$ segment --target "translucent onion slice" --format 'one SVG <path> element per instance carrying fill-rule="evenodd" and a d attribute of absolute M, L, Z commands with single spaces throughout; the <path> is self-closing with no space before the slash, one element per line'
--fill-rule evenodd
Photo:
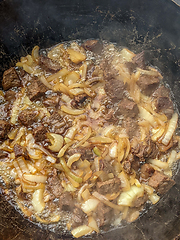
<path fill-rule="evenodd" d="M 70 169 L 71 167 L 71 166 L 74 162 L 78 161 L 81 156 L 81 154 L 77 153 L 76 153 L 71 156 L 69 158 L 67 162 L 67 165 Z"/>
<path fill-rule="evenodd" d="M 38 61 L 39 55 L 39 46 L 35 46 L 32 51 L 32 58 L 34 61 Z"/>
<path fill-rule="evenodd" d="M 91 132 L 91 127 L 88 127 L 88 130 L 86 134 L 81 140 L 82 141 L 80 141 L 74 146 L 73 147 L 75 148 L 80 146 L 84 144 L 82 143 L 84 143 L 88 140 L 91 135 L 92 131 Z"/>
<path fill-rule="evenodd" d="M 141 106 L 138 106 L 140 114 L 140 117 L 143 119 L 147 120 L 151 125 L 155 127 L 157 124 L 153 115 L 146 110 L 146 109 Z"/>
<path fill-rule="evenodd" d="M 95 220 L 91 215 L 88 219 L 88 226 L 92 228 L 92 229 L 98 233 L 99 233 L 99 229 Z"/>
<path fill-rule="evenodd" d="M 109 150 L 109 156 L 112 158 L 116 158 L 117 156 L 117 142 L 114 142 L 110 145 Z"/>
<path fill-rule="evenodd" d="M 176 163 L 177 158 L 176 160 L 177 156 L 177 152 L 175 150 L 171 150 L 173 151 L 171 152 L 167 162 L 170 168 L 172 168 L 174 163 L 175 161 Z"/>
<path fill-rule="evenodd" d="M 24 179 L 28 180 L 27 181 L 39 183 L 45 183 L 47 179 L 47 176 L 41 175 L 26 174 L 23 174 Z"/>
<path fill-rule="evenodd" d="M 86 58 L 87 57 L 83 54 L 79 52 L 74 50 L 75 49 L 67 49 L 67 51 L 72 62 L 76 63 L 77 64 L 85 60 Z"/>
<path fill-rule="evenodd" d="M 99 192 L 94 192 L 92 195 L 108 206 L 114 209 L 118 210 L 122 210 L 122 207 L 115 204 L 109 201 L 105 196 L 98 193 Z"/>
<path fill-rule="evenodd" d="M 103 137 L 99 136 L 100 137 L 91 137 L 89 140 L 89 142 L 96 144 L 99 144 L 97 143 L 101 144 L 112 143 L 113 139 L 107 137 Z"/>
<path fill-rule="evenodd" d="M 54 91 L 59 91 L 70 96 L 71 97 L 73 97 L 73 95 L 69 90 L 69 89 L 65 84 L 61 83 L 56 83 L 53 88 Z"/>
<path fill-rule="evenodd" d="M 59 152 L 63 145 L 64 140 L 62 136 L 59 134 L 51 133 L 47 133 L 47 137 L 48 137 L 52 145 L 47 147 L 52 151 L 57 152 Z"/>
<path fill-rule="evenodd" d="M 87 214 L 88 214 L 96 209 L 98 204 L 99 204 L 99 200 L 95 198 L 91 198 L 86 201 L 81 205 L 81 209 Z"/>
<path fill-rule="evenodd" d="M 174 113 L 171 119 L 170 119 L 167 131 L 162 141 L 162 142 L 164 145 L 168 145 L 168 144 L 170 141 L 175 131 L 177 125 L 178 119 L 178 114 L 176 113 Z"/>
<path fill-rule="evenodd" d="M 78 238 L 85 235 L 90 234 L 93 232 L 92 228 L 86 225 L 82 225 L 72 230 L 71 233 L 75 238 Z"/>
<path fill-rule="evenodd" d="M 147 161 L 150 163 L 151 163 L 151 164 L 156 166 L 160 168 L 160 169 L 164 169 L 165 171 L 168 167 L 169 169 L 169 164 L 166 162 L 162 162 L 161 160 L 155 159 L 151 159 Z"/>
<path fill-rule="evenodd" d="M 132 206 L 132 202 L 139 196 L 143 196 L 144 194 L 144 188 L 142 185 L 140 188 L 134 185 L 132 186 L 131 186 L 130 190 L 127 191 L 122 193 L 121 194 L 117 201 L 118 205 L 124 206 L 128 206 L 130 207 Z"/>
<path fill-rule="evenodd" d="M 58 72 L 49 76 L 46 80 L 49 82 L 57 78 L 61 78 L 66 76 L 69 72 L 67 69 L 64 68 L 62 69 Z"/>
<path fill-rule="evenodd" d="M 29 170 L 26 163 L 24 158 L 23 157 L 19 157 L 17 160 L 18 164 L 19 164 L 20 168 L 21 169 L 23 173 L 29 173 Z"/>
<path fill-rule="evenodd" d="M 68 107 L 64 105 L 62 105 L 61 108 L 62 111 L 71 115 L 79 115 L 84 113 L 86 111 L 83 109 L 73 109 Z"/>
<path fill-rule="evenodd" d="M 52 89 L 53 88 L 51 84 L 46 80 L 45 75 L 44 77 L 43 75 L 39 77 L 40 80 L 47 88 Z"/>
<path fill-rule="evenodd" d="M 75 143 L 75 141 L 72 141 L 63 146 L 64 147 L 60 149 L 62 150 L 60 150 L 57 157 L 63 157 L 64 155 L 64 154 L 69 147 Z"/>
<path fill-rule="evenodd" d="M 44 203 L 43 197 L 44 189 L 37 189 L 33 194 L 32 203 L 34 210 L 38 213 L 42 212 L 44 210 L 45 206 L 45 201 Z"/>
<path fill-rule="evenodd" d="M 152 203 L 155 204 L 160 200 L 160 198 L 156 193 L 152 193 L 154 194 L 149 195 L 149 198 Z"/>
<path fill-rule="evenodd" d="M 88 184 L 86 183 L 79 189 L 78 194 L 78 198 L 77 196 L 79 203 L 81 200 L 81 196 L 82 194 L 88 186 Z"/>

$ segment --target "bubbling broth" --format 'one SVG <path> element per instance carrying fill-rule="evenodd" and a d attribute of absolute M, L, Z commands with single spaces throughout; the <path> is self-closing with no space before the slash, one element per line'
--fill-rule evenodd
<path fill-rule="evenodd" d="M 21 58 L 19 62 L 13 67 L 4 72 L 2 83 L 3 88 L 0 92 L 1 109 L 0 120 L 0 172 L 4 183 L 5 193 L 12 196 L 24 215 L 33 221 L 45 224 L 61 224 L 65 231 L 70 231 L 75 238 L 94 232 L 99 233 L 104 226 L 119 226 L 122 221 L 131 222 L 135 221 L 144 208 L 147 201 L 155 205 L 160 199 L 175 183 L 173 178 L 176 161 L 180 158 L 179 145 L 180 137 L 176 134 L 178 115 L 170 96 L 170 91 L 163 83 L 163 77 L 157 69 L 145 63 L 144 52 L 136 54 L 125 48 L 119 48 L 114 44 L 96 40 L 88 40 L 83 42 L 77 41 L 63 43 L 46 50 L 39 50 L 38 46 L 33 47 L 32 54 Z"/>

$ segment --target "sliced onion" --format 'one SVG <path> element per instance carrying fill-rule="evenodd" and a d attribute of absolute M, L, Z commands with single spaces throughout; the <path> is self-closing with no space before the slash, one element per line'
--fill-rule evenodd
<path fill-rule="evenodd" d="M 152 193 L 154 194 L 149 195 L 149 198 L 152 203 L 155 204 L 160 200 L 160 198 L 156 193 Z"/>
<path fill-rule="evenodd" d="M 99 136 L 100 137 L 91 137 L 89 140 L 89 142 L 97 144 L 99 143 L 102 144 L 100 143 L 104 144 L 108 143 L 112 143 L 113 139 L 107 137 L 103 137 Z"/>
<path fill-rule="evenodd" d="M 46 80 L 49 82 L 57 78 L 61 78 L 66 76 L 69 72 L 67 69 L 64 68 L 62 69 L 58 72 L 49 76 Z"/>
<path fill-rule="evenodd" d="M 32 57 L 34 61 L 38 61 L 39 55 L 39 46 L 35 46 L 32 51 Z"/>
<path fill-rule="evenodd" d="M 150 162 L 151 164 L 156 166 L 160 168 L 161 169 L 167 170 L 165 169 L 169 168 L 169 164 L 167 162 L 163 162 L 157 159 L 152 159 L 148 160 L 149 164 Z"/>
<path fill-rule="evenodd" d="M 86 201 L 81 205 L 81 209 L 87 214 L 88 214 L 96 209 L 98 204 L 99 204 L 99 200 L 95 198 L 91 198 Z"/>
<path fill-rule="evenodd" d="M 68 107 L 64 105 L 62 105 L 61 108 L 62 111 L 71 115 L 79 115 L 84 113 L 86 111 L 83 109 L 73 109 Z"/>
<path fill-rule="evenodd" d="M 83 54 L 79 52 L 74 50 L 75 49 L 67 49 L 67 51 L 72 62 L 76 63 L 77 64 L 85 60 L 86 58 L 87 57 Z"/>
<path fill-rule="evenodd" d="M 88 226 L 92 228 L 92 229 L 98 233 L 99 233 L 99 229 L 95 220 L 91 215 L 88 219 Z"/>
<path fill-rule="evenodd" d="M 88 140 L 91 135 L 92 131 L 91 132 L 91 127 L 88 127 L 88 130 L 85 136 L 72 148 L 80 147 L 79 146 L 83 145 L 83 143 L 84 143 Z"/>
<path fill-rule="evenodd" d="M 52 89 L 53 88 L 51 84 L 46 80 L 45 75 L 44 77 L 43 75 L 39 77 L 40 80 L 47 88 Z"/>
<path fill-rule="evenodd" d="M 70 169 L 71 167 L 71 166 L 74 162 L 78 161 L 81 156 L 81 154 L 77 153 L 76 153 L 71 156 L 69 158 L 67 162 L 67 165 Z"/>
<path fill-rule="evenodd" d="M 122 207 L 115 204 L 109 201 L 105 196 L 98 193 L 99 192 L 94 192 L 92 195 L 102 202 L 106 205 L 112 208 L 117 210 L 121 210 L 122 208 Z"/>
<path fill-rule="evenodd" d="M 27 166 L 24 158 L 23 157 L 19 157 L 17 160 L 18 164 L 19 164 L 20 168 L 21 169 L 23 173 L 29 173 L 29 170 Z"/>
<path fill-rule="evenodd" d="M 41 183 L 45 183 L 47 179 L 47 176 L 41 175 L 26 174 L 23 175 L 24 179 L 26 179 L 28 181 L 32 182 Z"/>
<path fill-rule="evenodd" d="M 126 173 L 125 174 L 123 170 L 118 176 L 118 177 L 121 181 L 121 186 L 123 191 L 126 191 L 130 190 L 130 184 L 127 176 Z"/>
<path fill-rule="evenodd" d="M 65 84 L 61 83 L 56 83 L 53 88 L 54 91 L 59 91 L 70 96 L 71 97 L 73 97 L 73 95 L 69 90 L 69 89 Z"/>
<path fill-rule="evenodd" d="M 167 162 L 168 162 L 169 167 L 172 168 L 173 166 L 173 164 L 176 160 L 177 156 L 177 152 L 175 150 L 171 150 L 173 151 L 171 152 Z"/>
<path fill-rule="evenodd" d="M 110 145 L 109 150 L 109 156 L 112 158 L 116 158 L 117 156 L 117 142 L 114 142 Z"/>
<path fill-rule="evenodd" d="M 47 133 L 47 137 L 48 137 L 52 145 L 47 147 L 52 151 L 57 152 L 59 152 L 63 145 L 64 140 L 62 136 L 59 134 L 51 133 Z"/>
<path fill-rule="evenodd" d="M 164 145 L 168 145 L 168 144 L 170 141 L 175 131 L 177 125 L 178 119 L 178 114 L 176 113 L 174 113 L 171 119 L 170 119 L 168 128 L 166 133 L 162 141 L 162 142 Z"/>
<path fill-rule="evenodd" d="M 55 157 L 51 156 L 46 156 L 46 160 L 54 164 L 55 162 L 56 164 L 57 159 Z"/>
<path fill-rule="evenodd" d="M 78 193 L 78 198 L 77 196 L 79 202 L 80 200 L 81 202 L 81 196 L 83 192 L 84 192 L 88 185 L 86 182 L 79 190 Z"/>
<path fill-rule="evenodd" d="M 85 235 L 89 234 L 93 232 L 92 228 L 86 225 L 82 225 L 72 230 L 71 233 L 75 238 L 78 238 Z"/>
<path fill-rule="evenodd" d="M 157 124 L 153 115 L 146 110 L 146 109 L 141 106 L 138 106 L 140 114 L 140 116 L 141 118 L 146 120 L 147 121 L 153 126 L 155 127 Z"/>
<path fill-rule="evenodd" d="M 45 206 L 45 201 L 44 203 L 43 197 L 44 189 L 37 189 L 33 194 L 32 203 L 34 210 L 38 213 L 42 212 L 44 210 Z"/>
<path fill-rule="evenodd" d="M 75 141 L 72 141 L 63 146 L 64 147 L 60 149 L 62 150 L 60 150 L 57 157 L 63 157 L 64 155 L 64 154 L 69 147 L 75 143 Z"/>

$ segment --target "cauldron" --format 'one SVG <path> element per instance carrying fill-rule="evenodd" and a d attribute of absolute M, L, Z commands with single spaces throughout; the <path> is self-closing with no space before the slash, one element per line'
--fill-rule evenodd
<path fill-rule="evenodd" d="M 1 0 L 0 5 L 0 71 L 1 79 L 3 71 L 14 65 L 19 58 L 26 55 L 32 50 L 33 46 L 37 45 L 41 48 L 46 48 L 66 40 L 81 39 L 103 39 L 124 46 L 137 53 L 141 51 L 142 49 L 146 51 L 146 59 L 149 64 L 158 67 L 163 74 L 165 83 L 168 84 L 173 94 L 177 109 L 180 109 L 180 16 L 180 7 L 170 0 L 93 0 L 89 1 L 79 0 L 31 0 L 27 1 L 19 0 Z M 139 219 L 132 223 L 125 226 L 110 230 L 104 233 L 86 238 L 88 239 L 100 239 L 107 240 L 111 239 L 126 240 L 170 240 L 175 238 L 180 232 L 180 173 L 177 171 L 175 178 L 176 184 L 156 205 L 148 208 Z M 68 239 L 73 238 L 69 235 L 65 235 L 60 231 L 53 232 L 44 227 L 36 225 L 23 218 L 19 212 L 15 210 L 11 202 L 10 204 L 1 193 L 0 200 L 0 239 L 5 240 L 36 240 L 43 239 L 47 240 Z"/>

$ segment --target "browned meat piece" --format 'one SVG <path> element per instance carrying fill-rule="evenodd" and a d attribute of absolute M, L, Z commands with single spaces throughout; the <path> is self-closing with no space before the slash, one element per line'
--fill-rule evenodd
<path fill-rule="evenodd" d="M 164 86 L 160 86 L 153 94 L 153 97 L 157 98 L 158 97 L 170 97 L 170 90 Z"/>
<path fill-rule="evenodd" d="M 132 73 L 134 72 L 136 68 L 136 64 L 132 62 L 125 62 L 124 64 L 131 74 Z"/>
<path fill-rule="evenodd" d="M 18 76 L 14 67 L 11 67 L 11 68 L 5 71 L 3 75 L 2 85 L 4 90 L 7 90 L 13 87 L 17 87 L 21 86 L 21 82 Z"/>
<path fill-rule="evenodd" d="M 124 115 L 124 116 L 133 118 L 137 116 L 139 112 L 139 110 L 136 103 L 127 99 L 128 98 L 124 98 L 118 105 L 118 108 L 115 113 L 115 116 Z"/>
<path fill-rule="evenodd" d="M 152 176 L 149 180 L 148 185 L 154 188 L 159 194 L 163 194 L 170 190 L 170 189 L 174 184 L 175 186 L 175 181 L 171 179 L 166 175 L 163 174 L 163 173 L 156 171 L 155 171 Z"/>
<path fill-rule="evenodd" d="M 45 106 L 46 107 L 54 107 L 54 108 L 58 107 L 60 99 L 60 97 L 58 96 L 49 96 L 51 97 L 47 97 L 43 102 L 43 103 Z"/>
<path fill-rule="evenodd" d="M 101 202 L 100 202 L 97 207 L 96 212 L 96 219 L 98 227 L 100 227 L 109 223 L 110 223 L 111 219 L 112 221 L 113 213 L 112 208 L 111 208 L 107 206 Z"/>
<path fill-rule="evenodd" d="M 122 165 L 124 170 L 127 174 L 130 174 L 131 172 L 132 163 L 128 160 L 125 160 Z"/>
<path fill-rule="evenodd" d="M 57 171 L 55 168 L 50 176 L 48 176 L 47 181 L 47 188 L 48 190 L 54 197 L 59 198 L 63 193 L 63 188 L 60 181 L 59 177 L 57 175 Z"/>
<path fill-rule="evenodd" d="M 76 148 L 68 150 L 68 153 L 70 156 L 76 153 L 80 153 L 81 155 L 81 159 L 83 160 L 87 159 L 88 161 L 92 161 L 94 158 L 94 156 L 91 148 L 87 148 L 79 147 L 77 148 Z"/>
<path fill-rule="evenodd" d="M 146 67 L 145 62 L 144 51 L 141 52 L 135 55 L 137 56 L 133 57 L 132 62 L 138 67 L 142 69 L 145 69 Z"/>
<path fill-rule="evenodd" d="M 8 156 L 8 153 L 7 153 L 2 150 L 0 150 L 0 157 L 1 161 Z"/>
<path fill-rule="evenodd" d="M 172 117 L 174 110 L 173 102 L 171 101 L 169 97 L 158 97 L 155 101 L 156 112 L 162 112 L 170 119 Z"/>
<path fill-rule="evenodd" d="M 71 126 L 71 122 L 67 121 L 63 118 L 60 116 L 58 112 L 53 112 L 53 113 L 50 117 L 48 121 L 49 125 L 49 128 L 50 132 L 56 133 L 58 134 L 62 134 Z"/>
<path fill-rule="evenodd" d="M 102 182 L 97 182 L 97 190 L 99 193 L 104 195 L 109 194 L 115 193 L 120 191 L 121 189 L 121 182 L 119 178 L 115 178 Z"/>
<path fill-rule="evenodd" d="M 108 173 L 112 173 L 115 174 L 115 169 L 114 168 L 110 162 L 104 159 L 101 159 L 99 162 L 100 167 L 100 171 L 103 171 L 108 174 Z"/>
<path fill-rule="evenodd" d="M 47 71 L 54 73 L 60 70 L 61 68 L 60 64 L 57 62 L 49 58 L 44 56 L 40 56 L 39 60 L 39 64 L 41 68 Z"/>
<path fill-rule="evenodd" d="M 76 96 L 75 96 L 73 100 L 71 102 L 71 106 L 74 108 L 81 108 L 85 106 L 86 102 L 86 101 L 88 98 L 89 97 L 85 94 L 81 94 Z"/>
<path fill-rule="evenodd" d="M 159 85 L 160 80 L 158 79 L 160 78 L 146 75 L 142 75 L 137 82 L 137 84 L 141 90 L 142 93 L 149 96 L 150 95 L 154 92 Z"/>
<path fill-rule="evenodd" d="M 32 110 L 24 110 L 22 111 L 21 111 L 18 117 L 18 119 L 23 125 L 28 126 L 32 125 L 33 123 L 37 121 L 37 117 L 39 113 L 38 111 Z"/>
<path fill-rule="evenodd" d="M 142 195 L 144 196 L 138 197 L 133 201 L 132 206 L 133 207 L 139 208 L 140 207 L 148 200 L 148 198 L 147 194 Z"/>
<path fill-rule="evenodd" d="M 59 206 L 61 210 L 68 211 L 72 211 L 72 210 L 74 207 L 74 202 L 71 194 L 69 193 L 71 192 L 65 192 L 60 196 L 59 201 Z"/>
<path fill-rule="evenodd" d="M 13 90 L 9 90 L 5 92 L 5 97 L 6 101 L 14 101 L 15 99 L 16 94 Z"/>
<path fill-rule="evenodd" d="M 71 218 L 72 218 L 72 223 L 71 227 L 74 228 L 75 228 L 81 225 L 87 224 L 87 217 L 85 213 L 79 208 L 76 207 L 73 211 Z"/>
<path fill-rule="evenodd" d="M 134 137 L 134 136 L 138 136 L 139 132 L 139 127 L 137 121 L 129 117 L 127 117 L 123 122 L 123 127 L 125 128 L 128 135 L 130 139 Z"/>
<path fill-rule="evenodd" d="M 151 177 L 155 170 L 154 169 L 150 164 L 144 163 L 146 164 L 142 165 L 140 172 L 141 172 L 140 175 L 140 176 L 142 180 L 146 180 L 150 178 L 148 177 Z"/>
<path fill-rule="evenodd" d="M 36 78 L 38 77 L 33 77 L 30 82 L 31 84 L 30 83 L 27 87 L 27 94 L 31 101 L 32 101 L 36 100 L 45 95 L 45 93 L 48 89 L 41 81 Z"/>
<path fill-rule="evenodd" d="M 10 124 L 6 121 L 2 120 L 0 120 L 0 139 L 5 139 L 10 128 Z"/>
<path fill-rule="evenodd" d="M 46 135 L 47 129 L 45 126 L 42 125 L 37 127 L 33 130 L 33 135 L 36 141 L 39 142 L 40 142 L 46 139 Z"/>
<path fill-rule="evenodd" d="M 155 143 L 148 137 L 142 142 L 138 142 L 140 141 L 136 138 L 133 138 L 131 141 L 131 151 L 132 153 L 143 161 L 144 158 L 148 158 L 149 157 L 153 158 L 157 157 L 158 153 L 158 149 Z"/>
<path fill-rule="evenodd" d="M 97 40 L 88 40 L 82 44 L 82 45 L 86 51 L 87 50 L 88 50 L 98 54 L 102 53 L 101 52 L 103 47 L 101 43 Z"/>
<path fill-rule="evenodd" d="M 106 92 L 106 93 L 111 99 L 113 103 L 116 103 L 122 99 L 124 95 L 124 92 L 126 88 L 126 86 L 122 80 L 117 78 L 109 78 L 106 83 L 104 88 Z"/>
<path fill-rule="evenodd" d="M 16 144 L 15 143 L 14 148 L 15 157 L 18 157 L 22 156 L 26 158 L 27 160 L 28 156 L 26 148 L 18 144 Z"/>

